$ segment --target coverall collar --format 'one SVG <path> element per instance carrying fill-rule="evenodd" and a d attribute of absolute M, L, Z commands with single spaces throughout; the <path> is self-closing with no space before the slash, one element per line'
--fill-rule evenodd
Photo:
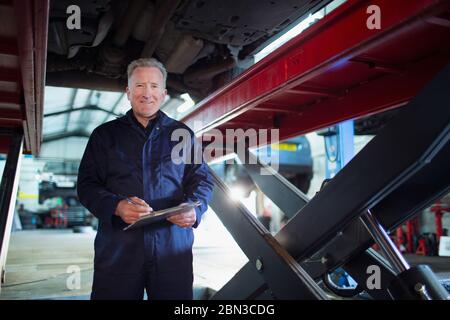
<path fill-rule="evenodd" d="M 157 114 L 157 116 L 151 121 L 156 121 L 155 126 L 159 125 L 160 126 L 167 127 L 165 126 L 170 126 L 171 122 L 169 117 L 162 111 L 158 109 Z M 121 121 L 130 125 L 134 126 L 136 124 L 135 123 L 132 117 L 133 116 L 132 109 L 131 109 L 127 111 L 126 115 L 118 119 Z"/>
<path fill-rule="evenodd" d="M 123 117 L 119 118 L 119 121 L 131 126 L 133 128 L 141 135 L 146 139 L 147 139 L 155 135 L 157 133 L 153 133 L 155 128 L 158 133 L 162 127 L 170 126 L 171 120 L 165 113 L 160 110 L 157 111 L 156 117 L 149 122 L 148 126 L 149 132 L 146 132 L 147 129 L 144 129 L 142 125 L 141 125 L 134 116 L 131 108 Z"/>

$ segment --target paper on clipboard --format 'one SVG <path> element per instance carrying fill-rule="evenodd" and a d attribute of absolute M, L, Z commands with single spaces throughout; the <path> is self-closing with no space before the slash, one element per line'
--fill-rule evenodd
<path fill-rule="evenodd" d="M 164 220 L 171 216 L 181 213 L 186 212 L 200 205 L 200 200 L 192 203 L 186 203 L 173 207 L 153 212 L 145 215 L 132 224 L 128 226 L 123 229 L 125 231 L 135 229 L 147 225 Z"/>

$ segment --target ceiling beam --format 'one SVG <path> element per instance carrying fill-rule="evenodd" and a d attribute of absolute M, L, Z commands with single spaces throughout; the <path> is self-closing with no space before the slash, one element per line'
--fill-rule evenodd
<path fill-rule="evenodd" d="M 45 136 L 44 135 L 43 143 L 46 143 L 54 141 L 72 137 L 84 137 L 89 138 L 90 134 L 84 130 L 73 130 L 75 131 L 70 131 L 62 132 Z"/>
<path fill-rule="evenodd" d="M 95 105 L 88 105 L 83 107 L 74 109 L 69 109 L 55 112 L 46 114 L 44 114 L 44 118 L 65 114 L 69 114 L 73 112 L 80 111 L 84 111 L 88 110 L 93 111 L 101 111 L 117 117 L 121 116 L 120 115 L 110 111 L 111 110 L 106 110 L 99 107 Z"/>
<path fill-rule="evenodd" d="M 78 124 L 77 130 L 83 130 L 83 129 L 85 125 L 83 125 L 89 121 L 89 119 L 86 119 L 86 114 L 90 112 L 82 111 L 78 119 Z M 92 98 L 94 95 L 94 93 L 98 95 L 98 94 L 102 95 L 97 91 L 95 90 L 91 90 L 88 94 L 85 100 L 84 104 L 85 106 L 96 105 L 100 99 L 99 99 L 94 103 L 92 103 Z"/>
<path fill-rule="evenodd" d="M 112 108 L 111 107 L 111 112 L 115 113 L 116 110 L 120 103 L 122 99 L 125 94 L 124 92 L 123 94 L 121 94 L 114 104 Z M 102 123 L 106 122 L 108 120 L 109 116 L 110 115 L 106 115 Z"/>
<path fill-rule="evenodd" d="M 70 109 L 72 109 L 74 108 L 74 104 L 78 90 L 79 89 L 74 88 L 73 90 L 72 88 L 71 96 L 69 101 L 69 105 Z M 64 131 L 67 131 L 68 129 L 69 122 L 71 113 L 67 113 L 67 114 L 64 127 Z"/>

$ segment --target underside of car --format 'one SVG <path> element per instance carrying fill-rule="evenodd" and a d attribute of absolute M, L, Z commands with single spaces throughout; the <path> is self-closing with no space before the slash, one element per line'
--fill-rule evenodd
<path fill-rule="evenodd" d="M 113 91 L 123 91 L 126 85 L 126 68 L 129 62 L 140 57 L 155 57 L 166 66 L 168 73 L 167 90 L 172 97 L 187 92 L 195 101 L 199 101 L 213 91 L 221 87 L 253 64 L 253 56 L 270 41 L 287 31 L 299 21 L 327 4 L 332 0 L 285 0 L 281 1 L 239 0 L 222 1 L 218 0 L 136 0 L 130 1 L 108 0 L 86 0 L 78 1 L 75 9 L 70 0 L 51 1 L 48 38 L 47 85 L 65 87 L 73 87 Z"/>

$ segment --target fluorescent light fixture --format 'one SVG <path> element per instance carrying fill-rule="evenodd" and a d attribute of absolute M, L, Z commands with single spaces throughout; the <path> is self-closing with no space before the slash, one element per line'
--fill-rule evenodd
<path fill-rule="evenodd" d="M 334 0 L 326 6 L 318 11 L 312 15 L 310 15 L 280 37 L 269 44 L 254 56 L 254 62 L 256 63 L 287 42 L 298 35 L 306 29 L 317 20 L 321 19 L 346 1 L 347 0 Z"/>
<path fill-rule="evenodd" d="M 303 20 L 297 25 L 280 37 L 271 43 L 255 55 L 255 63 L 261 60 L 275 50 L 299 34 L 304 30 L 309 27 L 311 23 L 317 19 L 321 19 L 324 15 L 323 10 L 320 10 L 313 15 L 310 14 L 307 18 Z"/>

